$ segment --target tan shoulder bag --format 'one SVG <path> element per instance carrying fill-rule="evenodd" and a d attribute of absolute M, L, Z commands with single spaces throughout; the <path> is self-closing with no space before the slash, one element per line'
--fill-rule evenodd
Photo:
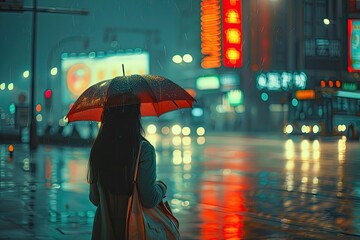
<path fill-rule="evenodd" d="M 138 189 L 136 182 L 137 182 L 138 169 L 139 165 L 141 149 L 142 145 L 144 141 L 140 141 L 139 151 L 137 157 L 134 177 L 133 186 L 133 190 L 132 194 L 129 199 L 128 204 L 128 208 L 126 226 L 126 239 L 131 240 L 141 240 L 150 239 L 159 240 L 166 239 L 175 240 L 180 239 L 179 226 L 179 222 L 173 214 L 169 205 L 167 201 L 162 201 L 156 206 L 152 208 L 148 209 L 142 207 Z"/>

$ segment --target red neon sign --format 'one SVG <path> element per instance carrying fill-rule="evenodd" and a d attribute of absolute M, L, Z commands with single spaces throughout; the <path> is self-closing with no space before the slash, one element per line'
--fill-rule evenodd
<path fill-rule="evenodd" d="M 222 0 L 222 25 L 223 27 L 222 32 L 223 54 L 223 65 L 226 67 L 236 67 L 238 68 L 242 66 L 242 59 L 243 57 L 241 45 L 242 45 L 242 23 L 241 4 L 241 0 Z"/>

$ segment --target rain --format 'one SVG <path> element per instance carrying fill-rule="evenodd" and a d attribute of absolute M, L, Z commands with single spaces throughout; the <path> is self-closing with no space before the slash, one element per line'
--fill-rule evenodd
<path fill-rule="evenodd" d="M 70 1 L 0 0 L 0 201 L 0 239 L 91 239 L 97 207 L 89 200 L 88 168 L 91 149 L 100 131 L 105 108 L 140 104 L 141 123 L 147 140 L 155 149 L 157 178 L 167 185 L 165 198 L 178 222 L 181 239 L 360 239 L 360 98 L 360 1 L 312 0 L 180 0 Z"/>

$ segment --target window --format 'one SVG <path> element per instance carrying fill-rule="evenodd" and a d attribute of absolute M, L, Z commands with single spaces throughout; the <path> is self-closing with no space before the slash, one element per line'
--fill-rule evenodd
<path fill-rule="evenodd" d="M 305 38 L 328 38 L 328 28 L 332 26 L 325 26 L 323 22 L 324 18 L 328 18 L 327 5 L 327 1 L 323 0 L 305 0 L 304 3 L 304 34 Z"/>

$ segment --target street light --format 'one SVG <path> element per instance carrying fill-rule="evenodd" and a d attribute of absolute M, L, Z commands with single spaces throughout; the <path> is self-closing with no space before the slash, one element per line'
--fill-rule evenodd
<path fill-rule="evenodd" d="M 13 83 L 9 83 L 8 86 L 8 90 L 12 91 L 14 88 L 14 84 Z"/>
<path fill-rule="evenodd" d="M 57 67 L 53 67 L 50 71 L 50 74 L 53 76 L 57 75 L 58 71 L 58 68 Z"/>
<path fill-rule="evenodd" d="M 28 78 L 30 74 L 29 70 L 26 70 L 23 72 L 23 76 L 24 78 Z"/>
<path fill-rule="evenodd" d="M 182 62 L 182 57 L 179 55 L 175 55 L 172 57 L 172 61 L 177 64 L 178 64 Z"/>
<path fill-rule="evenodd" d="M 189 54 L 185 54 L 183 57 L 183 61 L 186 63 L 191 63 L 193 59 L 191 55 Z"/>
<path fill-rule="evenodd" d="M 185 55 L 181 56 L 177 54 L 178 55 L 175 55 L 172 57 L 172 61 L 177 64 L 179 64 L 183 62 L 186 63 L 190 63 L 194 60 L 193 59 L 192 55 L 188 54 L 183 54 Z"/>

